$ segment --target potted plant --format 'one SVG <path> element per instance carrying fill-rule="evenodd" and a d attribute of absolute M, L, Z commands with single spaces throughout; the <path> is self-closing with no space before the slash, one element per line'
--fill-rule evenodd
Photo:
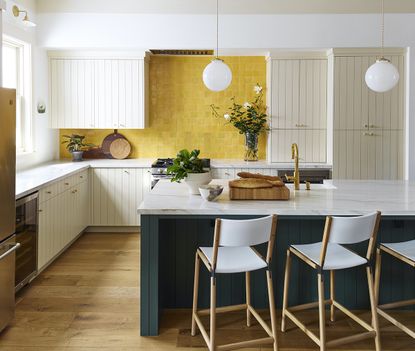
<path fill-rule="evenodd" d="M 258 84 L 254 86 L 255 97 L 252 102 L 246 102 L 242 105 L 237 103 L 234 96 L 231 100 L 233 104 L 223 116 L 227 122 L 231 124 L 238 129 L 240 134 L 244 134 L 245 138 L 245 150 L 244 161 L 258 161 L 258 137 L 261 132 L 268 131 L 268 117 L 266 111 L 266 106 L 263 100 L 263 89 L 261 85 Z M 219 107 L 212 104 L 211 107 L 213 116 L 222 117 L 219 113 Z"/>
<path fill-rule="evenodd" d="M 198 158 L 201 150 L 194 150 L 190 152 L 184 148 L 178 153 L 176 158 L 173 160 L 173 164 L 167 168 L 167 173 L 173 175 L 171 182 L 181 182 L 183 179 L 189 188 L 190 195 L 191 194 L 199 195 L 199 186 L 208 184 L 211 180 L 210 172 L 204 170 L 203 167 L 202 160 Z"/>
<path fill-rule="evenodd" d="M 75 162 L 82 161 L 82 158 L 83 152 L 86 147 L 90 147 L 94 146 L 94 144 L 84 143 L 85 136 L 81 135 L 73 134 L 69 135 L 65 135 L 62 137 L 67 139 L 62 142 L 62 144 L 66 144 L 66 148 L 72 155 L 72 160 Z"/>

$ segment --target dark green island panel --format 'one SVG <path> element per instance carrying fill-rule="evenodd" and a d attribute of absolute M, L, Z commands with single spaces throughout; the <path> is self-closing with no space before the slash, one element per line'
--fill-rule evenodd
<path fill-rule="evenodd" d="M 193 283 L 195 250 L 200 246 L 212 246 L 214 221 L 217 216 L 209 215 L 145 215 L 141 217 L 141 336 L 158 336 L 159 322 L 162 310 L 166 308 L 191 308 Z M 281 308 L 286 249 L 291 244 L 321 242 L 325 217 L 319 216 L 280 216 L 278 220 L 277 235 L 272 266 L 276 304 Z M 382 275 L 380 297 L 382 304 L 393 300 L 415 298 L 415 271 L 408 266 L 384 254 L 382 262 Z M 353 309 L 369 309 L 369 301 L 364 269 L 358 267 L 336 273 L 336 297 L 346 306 Z M 316 272 L 294 259 L 292 269 L 292 277 L 289 304 L 299 304 L 317 300 Z M 415 238 L 415 216 L 384 216 L 381 222 L 378 241 L 387 242 L 405 241 Z M 244 274 L 224 275 L 218 274 L 218 293 L 217 300 L 218 306 L 243 303 L 245 298 Z M 262 308 L 267 307 L 265 271 L 261 270 L 252 273 L 252 302 L 255 307 Z M 200 281 L 199 304 L 201 308 L 209 306 L 209 277 L 202 264 Z M 256 218 L 260 216 L 235 215 L 219 217 L 243 219 Z M 351 248 L 363 254 L 367 243 L 352 246 Z M 264 250 L 265 246 L 258 249 Z"/>

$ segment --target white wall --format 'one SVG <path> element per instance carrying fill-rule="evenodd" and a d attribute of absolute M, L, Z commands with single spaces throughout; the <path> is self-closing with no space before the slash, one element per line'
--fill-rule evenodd
<path fill-rule="evenodd" d="M 142 49 L 157 48 L 215 48 L 215 17 L 211 15 L 114 14 L 68 13 L 43 13 L 38 15 L 38 42 L 40 46 L 48 48 L 138 48 Z M 263 52 L 280 48 L 301 48 L 306 49 L 340 47 L 375 47 L 379 45 L 380 37 L 380 16 L 376 14 L 302 14 L 292 15 L 224 15 L 220 17 L 220 44 L 221 48 L 236 49 L 240 52 Z M 386 46 L 395 47 L 409 47 L 414 53 L 415 47 L 415 14 L 386 14 Z M 408 63 L 408 74 L 407 143 L 407 177 L 415 181 L 415 93 L 415 55 L 410 55 Z"/>
<path fill-rule="evenodd" d="M 58 133 L 48 128 L 47 118 L 47 113 L 38 115 L 36 107 L 37 103 L 40 99 L 44 101 L 48 101 L 47 70 L 47 61 L 46 50 L 37 46 L 36 35 L 36 29 L 28 29 L 21 24 L 21 20 L 14 18 L 11 13 L 13 2 L 7 1 L 7 11 L 3 16 L 3 34 L 4 34 L 31 44 L 32 52 L 32 83 L 32 105 L 33 123 L 32 127 L 33 143 L 33 151 L 22 155 L 18 155 L 16 162 L 16 168 L 18 171 L 26 168 L 32 167 L 38 164 L 52 160 L 58 156 Z M 35 5 L 35 0 L 22 0 L 17 5 L 29 10 L 29 15 L 30 19 L 36 22 Z"/>

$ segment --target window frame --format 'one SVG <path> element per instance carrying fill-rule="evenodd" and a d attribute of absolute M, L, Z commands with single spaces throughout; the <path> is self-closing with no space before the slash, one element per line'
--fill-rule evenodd
<path fill-rule="evenodd" d="M 16 109 L 20 110 L 20 145 L 18 145 L 16 139 L 16 150 L 17 156 L 27 154 L 33 152 L 33 122 L 32 99 L 32 69 L 31 48 L 31 44 L 7 35 L 3 35 L 2 40 L 2 46 L 7 46 L 17 50 L 17 76 L 16 99 Z"/>

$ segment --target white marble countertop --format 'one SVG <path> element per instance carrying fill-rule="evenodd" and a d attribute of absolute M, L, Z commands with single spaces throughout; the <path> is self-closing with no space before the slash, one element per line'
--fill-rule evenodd
<path fill-rule="evenodd" d="M 365 181 L 343 180 L 329 181 L 322 185 L 311 184 L 311 191 L 306 191 L 301 183 L 301 191 L 293 191 L 290 183 L 291 199 L 287 201 L 230 201 L 226 180 L 213 180 L 212 183 L 225 185 L 224 191 L 216 201 L 212 202 L 205 201 L 201 196 L 188 194 L 186 183 L 172 183 L 167 180 L 161 180 L 146 197 L 137 210 L 140 214 L 155 215 L 257 215 L 275 214 L 290 216 L 357 215 L 380 210 L 384 216 L 415 216 L 415 183 L 404 181 Z"/>
<path fill-rule="evenodd" d="M 73 162 L 69 159 L 58 160 L 43 164 L 31 169 L 17 172 L 16 177 L 16 199 L 36 191 L 50 183 L 58 180 L 83 169 L 92 168 L 149 168 L 155 159 L 143 158 L 137 158 L 135 159 L 116 160 L 114 159 L 100 159 L 86 160 L 79 162 Z M 247 162 L 236 159 L 211 159 L 211 168 L 278 168 L 276 169 L 292 168 L 294 164 L 270 164 L 265 161 Z M 300 164 L 300 168 L 331 168 L 330 166 L 324 165 Z"/>

